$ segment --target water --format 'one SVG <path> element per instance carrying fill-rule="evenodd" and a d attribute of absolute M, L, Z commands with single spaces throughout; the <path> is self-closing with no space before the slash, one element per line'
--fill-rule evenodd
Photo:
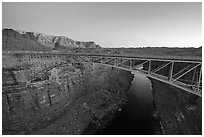
<path fill-rule="evenodd" d="M 128 92 L 128 99 L 129 101 L 127 107 L 123 109 L 120 113 L 118 113 L 113 121 L 101 134 L 117 135 L 121 134 L 126 135 L 147 135 L 160 134 L 160 130 L 159 126 L 152 118 L 154 110 L 153 103 L 153 97 L 151 91 L 152 89 L 150 80 L 145 76 L 141 74 L 135 72 L 134 76 L 134 80 L 132 81 L 132 85 Z"/>

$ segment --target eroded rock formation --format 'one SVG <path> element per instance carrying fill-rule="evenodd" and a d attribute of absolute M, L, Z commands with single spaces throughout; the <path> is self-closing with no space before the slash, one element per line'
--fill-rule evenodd
<path fill-rule="evenodd" d="M 3 44 L 3 50 L 26 50 L 31 51 L 35 50 L 39 51 L 52 50 L 54 49 L 55 50 L 69 48 L 67 49 L 80 48 L 102 48 L 94 42 L 92 41 L 87 42 L 77 41 L 74 40 L 64 36 L 57 36 L 49 35 L 41 33 L 29 32 L 19 31 L 11 29 L 3 29 L 2 31 L 3 41 L 2 46 Z"/>

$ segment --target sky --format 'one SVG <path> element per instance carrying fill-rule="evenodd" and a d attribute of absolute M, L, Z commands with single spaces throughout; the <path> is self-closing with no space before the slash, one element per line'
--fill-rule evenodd
<path fill-rule="evenodd" d="M 183 2 L 179 3 L 177 2 L 171 3 L 167 2 L 161 3 L 163 2 L 127 2 L 105 3 L 99 2 L 95 3 L 85 2 L 75 3 L 67 2 L 61 3 L 63 2 L 56 3 L 52 2 L 48 3 L 25 3 L 21 2 L 17 3 L 10 3 L 2 2 L 2 27 L 25 31 L 39 32 L 51 35 L 62 36 L 66 36 L 75 40 L 86 41 L 93 41 L 103 47 L 145 47 L 149 46 L 158 47 L 198 47 L 202 45 L 202 2 Z"/>

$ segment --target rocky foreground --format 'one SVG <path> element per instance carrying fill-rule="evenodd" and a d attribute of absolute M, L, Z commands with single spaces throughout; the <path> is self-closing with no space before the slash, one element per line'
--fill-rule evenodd
<path fill-rule="evenodd" d="M 3 134 L 57 134 L 93 134 L 102 128 L 104 128 L 116 113 L 122 109 L 127 102 L 127 95 L 126 93 L 131 85 L 133 77 L 131 73 L 126 71 L 105 67 L 95 64 L 69 64 L 62 66 L 56 67 L 53 69 L 49 70 L 43 75 L 37 76 L 33 79 L 32 74 L 38 70 L 41 70 L 45 64 L 39 63 L 34 63 L 35 61 L 28 63 L 18 63 L 18 61 L 14 61 L 17 65 L 6 63 L 3 62 L 3 102 L 2 110 L 3 118 L 2 128 Z M 6 61 L 7 57 L 4 57 L 4 61 Z"/>

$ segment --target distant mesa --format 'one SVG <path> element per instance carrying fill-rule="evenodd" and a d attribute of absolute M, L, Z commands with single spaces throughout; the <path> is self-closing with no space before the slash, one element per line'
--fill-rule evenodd
<path fill-rule="evenodd" d="M 7 29 L 7 28 L 2 30 L 2 49 L 5 50 L 18 50 L 37 51 L 42 51 L 61 50 L 67 49 L 84 48 L 102 48 L 94 42 L 92 41 L 86 42 L 80 41 L 76 41 L 67 37 L 63 36 L 54 36 L 41 33 L 30 32 L 20 31 L 21 30 Z"/>

